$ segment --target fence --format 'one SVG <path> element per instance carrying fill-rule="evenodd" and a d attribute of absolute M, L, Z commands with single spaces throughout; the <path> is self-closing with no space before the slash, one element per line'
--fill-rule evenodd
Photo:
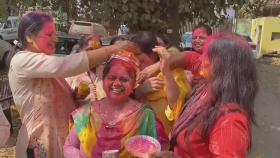
<path fill-rule="evenodd" d="M 11 107 L 10 109 L 12 102 L 12 94 L 9 85 L 8 77 L 7 72 L 8 74 L 8 69 L 6 68 L 1 68 L 0 71 L 0 105 L 2 108 L 4 113 L 8 120 L 11 125 L 11 129 L 10 130 L 12 134 L 13 130 L 13 126 L 12 122 Z"/>

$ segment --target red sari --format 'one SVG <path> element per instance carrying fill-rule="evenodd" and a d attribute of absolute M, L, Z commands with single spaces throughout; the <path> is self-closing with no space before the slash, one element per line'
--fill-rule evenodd
<path fill-rule="evenodd" d="M 178 136 L 176 140 L 176 144 L 174 148 L 174 153 L 184 158 L 189 158 L 193 157 L 198 158 L 213 158 L 211 157 L 220 158 L 246 158 L 247 152 L 250 142 L 250 130 L 248 120 L 245 113 L 241 111 L 240 107 L 235 104 L 227 104 L 219 111 L 224 114 L 219 117 L 209 135 L 209 137 L 206 141 L 202 138 L 198 129 L 194 129 L 189 136 L 189 140 L 186 144 L 185 139 L 185 135 L 186 129 L 181 131 Z"/>
<path fill-rule="evenodd" d="M 175 144 L 173 141 L 173 149 L 175 154 L 184 158 L 193 158 L 191 157 L 200 158 L 245 158 L 250 144 L 250 124 L 246 114 L 238 104 L 232 103 L 228 103 L 222 106 L 219 110 L 217 115 L 217 119 L 214 124 L 209 133 L 207 139 L 204 139 L 201 134 L 199 125 L 194 128 L 190 134 L 189 132 L 188 138 L 185 137 L 187 129 L 184 124 L 188 123 L 202 111 L 208 109 L 203 102 L 207 97 L 211 96 L 210 89 L 210 85 L 205 84 L 204 86 L 197 87 L 195 91 L 193 96 L 189 98 L 180 116 L 174 125 L 173 132 L 173 139 L 175 140 Z M 202 79 L 200 75 L 201 57 L 198 53 L 193 52 L 189 52 L 185 54 L 185 69 L 191 70 L 198 81 Z"/>

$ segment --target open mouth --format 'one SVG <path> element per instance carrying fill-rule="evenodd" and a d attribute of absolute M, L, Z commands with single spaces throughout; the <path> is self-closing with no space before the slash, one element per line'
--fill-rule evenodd
<path fill-rule="evenodd" d="M 112 93 L 118 95 L 122 94 L 124 90 L 122 89 L 124 88 L 118 88 L 120 87 L 116 88 L 118 87 L 113 87 L 110 89 Z"/>

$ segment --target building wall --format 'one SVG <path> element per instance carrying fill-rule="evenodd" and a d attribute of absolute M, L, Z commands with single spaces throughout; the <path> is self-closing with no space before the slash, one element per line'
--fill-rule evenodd
<path fill-rule="evenodd" d="M 239 33 L 248 34 L 246 35 L 251 36 L 251 29 L 252 23 L 252 19 L 237 19 L 236 21 L 236 25 L 235 32 Z"/>
<path fill-rule="evenodd" d="M 251 35 L 252 39 L 257 45 L 258 49 L 257 50 L 257 57 L 260 57 L 264 55 L 273 51 L 279 51 L 280 49 L 280 40 L 279 36 L 280 30 L 280 18 L 276 17 L 264 17 L 266 18 L 261 18 L 253 19 L 252 22 Z M 274 34 L 274 39 L 272 39 L 272 35 Z"/>

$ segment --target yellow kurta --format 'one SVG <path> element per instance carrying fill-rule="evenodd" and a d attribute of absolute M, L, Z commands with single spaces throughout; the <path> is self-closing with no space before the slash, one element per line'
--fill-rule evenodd
<path fill-rule="evenodd" d="M 66 77 L 76 75 L 89 70 L 88 59 L 86 53 L 82 53 L 61 57 L 46 55 L 42 53 L 36 53 L 23 51 L 18 53 L 12 58 L 9 74 L 9 80 L 16 107 L 19 112 L 22 123 L 19 133 L 16 149 L 16 156 L 23 158 L 27 157 L 26 152 L 27 147 L 34 150 L 35 157 L 62 158 L 63 154 L 62 150 L 64 142 L 68 133 L 68 121 L 70 113 L 74 110 L 75 106 L 71 89 L 64 79 Z"/>
<path fill-rule="evenodd" d="M 180 92 L 178 99 L 173 107 L 172 111 L 168 111 L 168 103 L 166 95 L 166 87 L 163 87 L 160 91 L 148 94 L 146 98 L 146 99 L 151 106 L 156 115 L 161 121 L 163 124 L 165 128 L 166 133 L 169 133 L 173 124 L 174 120 L 176 120 L 181 111 L 182 106 L 185 102 L 185 98 L 188 93 L 189 93 L 191 89 L 189 84 L 186 81 L 185 74 L 183 69 L 174 69 L 172 72 L 174 78 L 178 86 L 179 86 Z M 162 73 L 159 73 L 157 77 L 164 79 L 163 78 Z"/>

